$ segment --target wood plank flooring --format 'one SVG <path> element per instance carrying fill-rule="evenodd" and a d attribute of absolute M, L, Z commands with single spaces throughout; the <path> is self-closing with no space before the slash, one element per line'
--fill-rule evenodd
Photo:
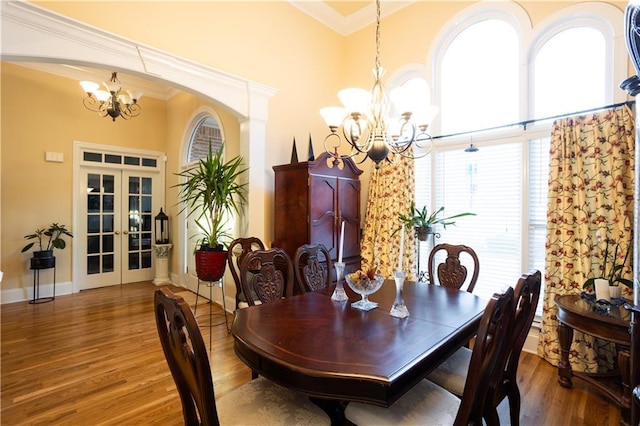
<path fill-rule="evenodd" d="M 54 302 L 36 305 L 25 302 L 1 305 L 0 424 L 6 425 L 182 425 L 181 404 L 157 337 L 153 309 L 154 284 L 146 282 L 84 291 L 78 294 L 57 297 Z M 585 384 L 575 380 L 573 389 L 564 389 L 556 383 L 556 369 L 535 355 L 523 353 L 518 376 L 523 402 L 521 413 L 521 425 L 619 425 L 619 410 Z M 213 351 L 211 358 L 216 395 L 220 396 L 250 379 L 250 371 L 233 353 L 233 337 L 227 334 L 220 308 L 216 305 L 211 334 Z M 199 300 L 198 317 L 205 341 L 209 342 L 208 305 Z M 500 411 L 502 423 L 508 424 L 508 406 L 503 402 Z M 196 295 L 184 292 L 186 300 L 193 304 Z M 171 288 L 177 292 L 185 289 Z"/>

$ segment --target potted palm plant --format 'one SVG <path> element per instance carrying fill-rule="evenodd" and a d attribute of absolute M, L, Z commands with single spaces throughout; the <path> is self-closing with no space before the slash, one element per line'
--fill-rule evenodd
<path fill-rule="evenodd" d="M 421 208 L 416 208 L 414 201 L 412 201 L 410 207 L 410 213 L 406 215 L 402 213 L 398 215 L 401 223 L 405 225 L 406 228 L 414 228 L 420 241 L 426 241 L 427 235 L 433 233 L 433 226 L 440 223 L 446 230 L 446 226 L 451 225 L 455 225 L 456 222 L 452 220 L 458 218 L 466 216 L 475 216 L 475 213 L 466 212 L 446 217 L 438 217 L 444 210 L 444 206 L 429 214 L 426 205 Z M 398 232 L 399 228 L 394 233 Z"/>
<path fill-rule="evenodd" d="M 39 249 L 34 251 L 32 259 L 32 267 L 35 269 L 44 269 L 53 267 L 54 263 L 53 249 L 64 249 L 66 246 L 66 241 L 62 238 L 65 236 L 72 238 L 73 236 L 66 226 L 57 223 L 53 223 L 47 228 L 37 228 L 33 234 L 26 235 L 24 238 L 30 240 L 37 240 L 37 246 L 35 241 L 33 241 L 24 246 L 21 252 L 26 252 L 35 246 Z"/>
<path fill-rule="evenodd" d="M 195 215 L 195 222 L 200 230 L 201 236 L 196 244 L 196 271 L 200 279 L 204 281 L 217 281 L 223 276 L 226 265 L 227 253 L 225 249 L 231 236 L 228 231 L 227 215 L 240 212 L 241 206 L 246 200 L 246 183 L 237 182 L 247 168 L 243 168 L 243 159 L 238 156 L 224 163 L 223 146 L 214 154 L 210 143 L 208 155 L 192 167 L 176 175 L 184 180 L 176 185 L 179 189 L 178 197 L 183 204 L 182 212 L 186 210 L 189 216 Z"/>

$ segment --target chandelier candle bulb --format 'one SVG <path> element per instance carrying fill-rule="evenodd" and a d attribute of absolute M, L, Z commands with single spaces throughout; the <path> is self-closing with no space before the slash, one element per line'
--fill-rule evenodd
<path fill-rule="evenodd" d="M 404 269 L 402 268 L 403 258 L 404 241 L 405 233 L 405 226 L 403 223 L 401 229 L 400 242 L 400 246 L 398 262 L 398 266 L 397 271 L 401 271 Z"/>
<path fill-rule="evenodd" d="M 343 252 L 344 236 L 345 223 L 346 222 L 342 221 L 340 238 L 339 247 L 338 259 L 338 263 L 342 263 L 343 256 Z"/>

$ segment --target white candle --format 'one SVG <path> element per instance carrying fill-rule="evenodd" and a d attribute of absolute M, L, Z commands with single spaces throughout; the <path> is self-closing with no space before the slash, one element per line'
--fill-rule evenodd
<path fill-rule="evenodd" d="M 405 226 L 406 225 L 402 224 L 401 232 L 400 247 L 398 263 L 398 267 L 397 270 L 402 272 L 403 268 L 402 269 L 403 257 L 404 242 L 405 232 Z"/>
<path fill-rule="evenodd" d="M 343 220 L 341 227 L 340 241 L 339 245 L 338 260 L 339 263 L 342 263 L 343 253 L 344 235 L 345 223 Z"/>

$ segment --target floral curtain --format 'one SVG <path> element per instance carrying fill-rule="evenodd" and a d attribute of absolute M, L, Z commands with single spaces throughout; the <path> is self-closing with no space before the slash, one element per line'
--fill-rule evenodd
<path fill-rule="evenodd" d="M 387 278 L 392 278 L 393 272 L 397 269 L 400 249 L 401 231 L 393 233 L 402 226 L 397 213 L 409 214 L 410 204 L 414 197 L 414 160 L 396 156 L 393 162 L 382 161 L 379 169 L 372 168 L 361 246 L 362 267 L 365 271 L 369 268 L 376 269 Z M 415 280 L 415 267 L 416 245 L 413 229 L 406 229 L 405 234 L 402 266 L 407 275 L 407 280 Z"/>
<path fill-rule="evenodd" d="M 608 255 L 607 270 L 611 267 L 614 246 L 619 245 L 616 263 L 622 264 L 628 248 L 632 244 L 634 187 L 634 124 L 632 111 L 626 106 L 589 115 L 560 119 L 554 123 L 551 137 L 549 190 L 547 220 L 545 288 L 541 332 L 538 353 L 553 365 L 557 365 L 561 357 L 557 331 L 557 307 L 554 301 L 555 295 L 580 294 L 587 279 L 602 276 L 603 257 L 606 250 Z M 569 358 L 573 370 L 587 372 L 603 372 L 612 368 L 616 354 L 614 345 L 575 330 Z M 623 276 L 631 280 L 631 262 L 627 260 Z M 631 291 L 623 286 L 623 296 L 630 297 Z"/>

